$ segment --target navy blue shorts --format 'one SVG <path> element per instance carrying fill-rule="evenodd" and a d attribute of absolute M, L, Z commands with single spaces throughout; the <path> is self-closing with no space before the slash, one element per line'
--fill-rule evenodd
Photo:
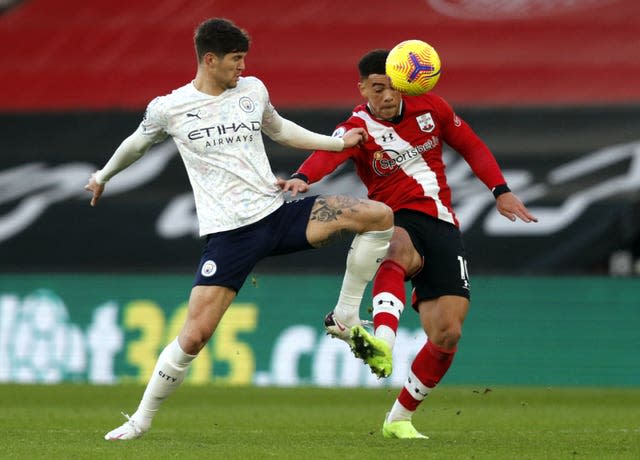
<path fill-rule="evenodd" d="M 288 202 L 269 215 L 257 222 L 237 229 L 207 235 L 206 242 L 193 285 L 215 285 L 228 287 L 238 292 L 248 276 L 259 261 L 268 256 L 284 254 L 313 248 L 305 237 L 311 211 L 317 196 L 311 196 L 299 200 Z"/>
<path fill-rule="evenodd" d="M 434 299 L 446 295 L 456 295 L 470 299 L 470 285 L 465 250 L 460 230 L 454 225 L 423 213 L 411 210 L 402 209 L 394 213 L 394 225 L 405 229 L 408 233 L 417 252 L 423 257 L 424 265 L 420 271 L 411 278 L 413 289 L 412 303 L 415 309 L 418 301 Z"/>

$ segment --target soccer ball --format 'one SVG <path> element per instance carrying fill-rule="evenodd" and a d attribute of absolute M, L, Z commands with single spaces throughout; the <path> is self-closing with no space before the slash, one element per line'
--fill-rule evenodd
<path fill-rule="evenodd" d="M 407 40 L 398 44 L 390 51 L 386 61 L 386 73 L 389 77 L 393 88 L 408 95 L 419 95 L 427 92 L 435 86 L 441 74 L 441 64 L 439 56 L 434 48 L 427 43 L 420 40 Z"/>

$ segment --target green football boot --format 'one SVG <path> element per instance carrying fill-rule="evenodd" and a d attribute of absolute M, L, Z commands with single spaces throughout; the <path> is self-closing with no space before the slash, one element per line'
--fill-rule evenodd
<path fill-rule="evenodd" d="M 356 357 L 363 360 L 370 368 L 373 373 L 380 378 L 389 377 L 392 372 L 392 352 L 390 347 L 384 340 L 376 338 L 368 332 L 361 326 L 355 326 L 351 328 L 350 335 L 352 343 L 352 351 Z"/>
<path fill-rule="evenodd" d="M 410 421 L 398 421 L 388 422 L 386 417 L 382 429 L 383 438 L 410 439 L 430 439 L 426 436 L 417 431 Z"/>

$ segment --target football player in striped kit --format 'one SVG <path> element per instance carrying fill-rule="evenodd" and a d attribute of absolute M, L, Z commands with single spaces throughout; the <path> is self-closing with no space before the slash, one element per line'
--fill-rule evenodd
<path fill-rule="evenodd" d="M 413 286 L 412 305 L 419 315 L 428 339 L 415 358 L 405 384 L 383 425 L 383 436 L 394 438 L 425 438 L 412 425 L 411 418 L 417 407 L 447 372 L 455 354 L 469 306 L 470 286 L 465 251 L 458 221 L 452 207 L 451 192 L 446 179 L 442 150 L 445 141 L 464 158 L 476 176 L 494 193 L 498 212 L 512 221 L 536 222 L 537 220 L 509 188 L 497 162 L 487 146 L 442 98 L 431 92 L 418 96 L 405 96 L 392 88 L 384 70 L 388 50 L 373 50 L 362 57 L 359 63 L 359 89 L 366 103 L 356 106 L 350 118 L 338 125 L 335 134 L 339 136 L 350 129 L 363 128 L 368 132 L 368 141 L 335 154 L 320 150 L 313 152 L 284 187 L 294 193 L 305 193 L 310 185 L 332 172 L 345 161 L 352 160 L 358 175 L 367 188 L 369 198 L 385 203 L 393 209 L 395 229 L 390 248 L 375 277 L 373 287 L 373 335 L 363 328 L 359 318 L 359 299 L 343 289 L 336 307 L 325 317 L 325 326 L 328 333 L 349 343 L 356 356 L 364 360 L 378 377 L 390 376 L 392 369 L 392 353 L 400 316 L 405 306 L 405 280 L 411 280 Z"/>

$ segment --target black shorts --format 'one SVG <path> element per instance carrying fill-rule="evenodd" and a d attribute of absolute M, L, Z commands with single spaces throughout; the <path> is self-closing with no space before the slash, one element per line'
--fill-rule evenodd
<path fill-rule="evenodd" d="M 407 231 L 417 251 L 423 258 L 423 268 L 411 278 L 413 289 L 412 303 L 415 307 L 420 300 L 428 300 L 440 297 L 444 295 L 456 295 L 470 299 L 470 285 L 464 246 L 460 230 L 454 225 L 417 211 L 407 210 L 399 210 L 394 215 L 394 222 L 395 226 L 401 227 Z"/>
<path fill-rule="evenodd" d="M 260 260 L 268 256 L 284 254 L 313 248 L 306 239 L 306 230 L 312 208 L 317 196 L 310 197 L 286 203 L 275 211 L 257 222 L 237 229 L 210 234 L 206 238 L 206 242 L 195 278 L 194 285 L 215 285 L 228 287 L 238 292 L 249 274 Z"/>

